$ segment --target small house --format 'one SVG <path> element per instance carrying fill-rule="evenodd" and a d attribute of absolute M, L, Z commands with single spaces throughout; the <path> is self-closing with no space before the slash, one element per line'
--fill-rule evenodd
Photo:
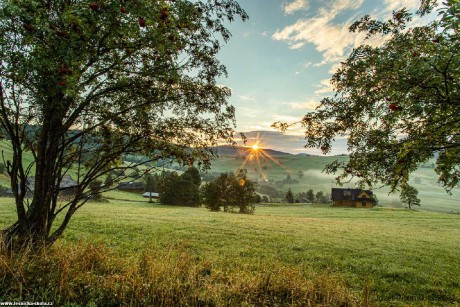
<path fill-rule="evenodd" d="M 145 198 L 159 198 L 159 193 L 153 192 L 146 192 L 141 195 Z"/>
<path fill-rule="evenodd" d="M 338 207 L 345 207 L 366 208 L 371 208 L 375 205 L 375 201 L 373 197 L 373 192 L 369 190 L 353 189 L 332 188 L 331 194 L 331 198 L 333 203 L 333 206 Z"/>
<path fill-rule="evenodd" d="M 120 191 L 130 192 L 134 193 L 138 193 L 142 194 L 143 193 L 145 188 L 145 184 L 142 182 L 122 182 L 118 185 L 117 189 Z"/>

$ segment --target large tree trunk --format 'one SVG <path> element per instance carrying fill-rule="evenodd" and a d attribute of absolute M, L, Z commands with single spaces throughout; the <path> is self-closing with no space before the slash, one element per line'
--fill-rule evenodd
<path fill-rule="evenodd" d="M 58 164 L 60 153 L 60 141 L 62 138 L 62 128 L 61 115 L 57 114 L 59 111 L 50 106 L 54 105 L 49 102 L 48 111 L 45 115 L 42 126 L 37 139 L 37 144 L 35 160 L 35 176 L 32 194 L 32 200 L 25 213 L 26 214 L 18 215 L 18 222 L 3 231 L 3 238 L 5 247 L 9 250 L 16 250 L 26 248 L 36 249 L 46 245 L 50 234 L 51 225 L 54 219 L 55 209 L 60 183 L 59 177 L 60 171 Z M 15 194 L 17 207 L 25 209 L 23 199 L 20 199 L 21 195 L 24 197 L 26 188 L 25 182 L 28 178 L 22 178 L 21 181 L 24 193 Z"/>

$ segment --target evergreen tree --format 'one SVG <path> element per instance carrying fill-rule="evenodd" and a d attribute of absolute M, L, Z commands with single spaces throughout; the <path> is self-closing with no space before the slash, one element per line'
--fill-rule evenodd
<path fill-rule="evenodd" d="M 308 190 L 306 195 L 308 202 L 313 203 L 315 199 L 315 197 L 314 193 L 312 189 L 311 189 L 309 190 Z"/>
<path fill-rule="evenodd" d="M 286 194 L 286 197 L 285 197 L 288 203 L 294 203 L 294 196 L 290 188 L 289 188 Z"/>

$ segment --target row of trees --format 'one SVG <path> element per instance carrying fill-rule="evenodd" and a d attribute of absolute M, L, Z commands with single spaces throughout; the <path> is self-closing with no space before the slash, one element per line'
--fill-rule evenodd
<path fill-rule="evenodd" d="M 313 202 L 320 203 L 329 203 L 331 195 L 329 193 L 325 193 L 322 191 L 315 192 L 311 189 L 306 192 L 301 192 L 294 194 L 290 188 L 289 188 L 287 192 L 285 197 L 287 202 L 290 203 L 295 203 L 304 202 L 315 203 Z"/>

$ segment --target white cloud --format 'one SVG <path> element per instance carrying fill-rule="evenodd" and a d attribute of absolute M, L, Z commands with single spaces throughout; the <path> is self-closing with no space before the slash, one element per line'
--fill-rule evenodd
<path fill-rule="evenodd" d="M 283 10 L 285 14 L 292 14 L 298 11 L 307 9 L 309 6 L 309 2 L 308 4 L 307 0 L 294 0 L 294 1 L 289 3 L 285 3 L 283 6 Z"/>
<path fill-rule="evenodd" d="M 314 63 L 310 61 L 304 64 L 305 69 L 306 68 L 310 67 L 310 66 Z"/>
<path fill-rule="evenodd" d="M 301 118 L 300 116 L 296 116 L 280 115 L 273 115 L 273 119 L 276 121 L 278 121 L 290 123 L 298 122 L 302 119 Z"/>
<path fill-rule="evenodd" d="M 315 86 L 320 88 L 314 92 L 317 94 L 323 94 L 333 92 L 333 87 L 331 83 L 330 84 L 330 79 L 323 79 L 325 80 L 321 80 L 320 84 Z"/>
<path fill-rule="evenodd" d="M 245 95 L 242 95 L 238 96 L 241 100 L 246 101 L 255 101 L 255 98 L 251 96 Z"/>
<path fill-rule="evenodd" d="M 390 11 L 402 9 L 404 7 L 405 7 L 410 10 L 413 9 L 417 9 L 420 5 L 420 0 L 384 0 L 385 5 L 387 10 Z"/>
<path fill-rule="evenodd" d="M 300 110 L 305 109 L 312 110 L 316 109 L 316 107 L 320 105 L 320 103 L 319 101 L 309 100 L 311 101 L 303 102 L 293 102 L 288 104 L 294 109 L 298 109 Z"/>
<path fill-rule="evenodd" d="M 299 49 L 305 45 L 305 43 L 303 42 L 300 42 L 290 45 L 290 48 L 296 50 L 294 49 Z"/>
<path fill-rule="evenodd" d="M 269 36 L 269 32 L 267 31 L 265 31 L 261 33 L 262 36 L 267 37 Z"/>
<path fill-rule="evenodd" d="M 323 60 L 313 66 L 319 66 L 330 63 L 338 62 L 344 58 L 351 48 L 361 45 L 365 39 L 365 33 L 350 33 L 348 29 L 352 21 L 348 21 L 344 23 L 336 23 L 335 18 L 346 11 L 359 9 L 365 0 L 337 0 L 319 10 L 315 17 L 304 19 L 298 19 L 295 23 L 275 32 L 272 36 L 272 40 L 285 41 L 291 49 L 297 49 L 308 43 L 313 44 L 318 52 L 323 53 Z M 380 37 L 373 40 L 368 40 L 366 43 L 373 45 L 380 45 L 383 41 Z"/>

